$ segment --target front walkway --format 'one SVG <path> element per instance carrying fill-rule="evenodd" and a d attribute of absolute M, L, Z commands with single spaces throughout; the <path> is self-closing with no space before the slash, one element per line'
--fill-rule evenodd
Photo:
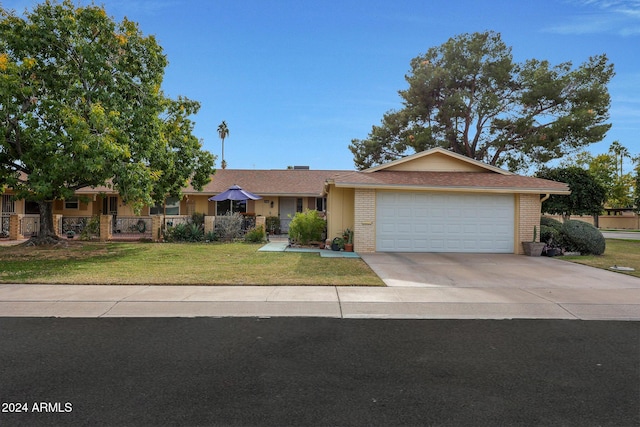
<path fill-rule="evenodd" d="M 319 253 L 320 257 L 341 258 L 360 258 L 360 256 L 355 252 L 333 251 L 329 249 L 309 248 L 304 248 L 290 247 L 288 241 L 275 240 L 268 243 L 259 249 L 257 251 L 266 252 L 288 252 Z"/>

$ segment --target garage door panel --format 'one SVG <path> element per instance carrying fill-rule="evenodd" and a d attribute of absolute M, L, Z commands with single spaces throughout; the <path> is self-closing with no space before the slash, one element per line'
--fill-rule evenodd
<path fill-rule="evenodd" d="M 513 252 L 514 228 L 514 202 L 513 195 L 485 195 L 403 192 L 378 192 L 376 214 L 376 246 L 378 251 L 429 252 Z"/>
<path fill-rule="evenodd" d="M 428 224 L 424 223 L 415 223 L 413 229 L 416 234 L 425 235 L 427 234 L 429 229 Z"/>

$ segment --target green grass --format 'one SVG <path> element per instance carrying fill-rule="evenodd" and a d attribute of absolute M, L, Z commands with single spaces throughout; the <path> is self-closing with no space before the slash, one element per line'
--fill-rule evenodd
<path fill-rule="evenodd" d="M 239 243 L 225 244 L 164 244 L 142 243 L 84 243 L 74 242 L 67 247 L 53 248 L 14 246 L 0 247 L 0 283 L 91 284 L 219 285 L 325 285 L 348 286 L 385 286 L 361 258 L 322 258 L 318 254 L 285 252 L 257 252 L 261 245 Z"/>
<path fill-rule="evenodd" d="M 634 268 L 636 271 L 628 272 L 622 272 L 622 274 L 628 274 L 636 277 L 640 277 L 640 240 L 632 240 L 606 239 L 606 249 L 604 254 L 599 256 L 592 255 L 578 256 L 566 256 L 561 259 L 598 268 L 608 269 L 614 265 Z"/>

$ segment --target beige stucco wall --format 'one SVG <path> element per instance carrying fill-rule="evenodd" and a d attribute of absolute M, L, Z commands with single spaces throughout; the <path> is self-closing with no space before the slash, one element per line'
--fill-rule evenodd
<path fill-rule="evenodd" d="M 266 217 L 273 216 L 278 216 L 279 208 L 279 198 L 275 196 L 265 196 L 264 198 L 249 203 L 248 208 L 254 208 L 251 212 L 255 212 L 256 216 L 262 216 Z M 273 201 L 273 207 L 270 205 Z"/>
<path fill-rule="evenodd" d="M 180 215 L 189 215 L 191 209 L 194 213 L 209 214 L 209 202 L 207 198 L 211 196 L 203 195 L 188 195 L 183 197 L 180 204 Z"/>
<path fill-rule="evenodd" d="M 474 164 L 467 163 L 440 153 L 433 153 L 433 154 L 394 165 L 389 166 L 384 170 L 405 171 L 427 171 L 450 172 L 486 172 L 486 169 Z"/>
<path fill-rule="evenodd" d="M 81 216 L 92 216 L 96 214 L 100 212 L 94 212 L 94 203 L 90 202 L 88 203 L 80 201 L 77 209 L 65 209 L 65 202 L 62 200 L 56 200 L 53 204 L 53 210 L 54 214 L 60 214 L 64 216 L 76 217 Z"/>
<path fill-rule="evenodd" d="M 338 188 L 331 184 L 327 197 L 327 217 L 328 225 L 327 238 L 332 239 L 336 237 L 341 236 L 344 229 L 349 228 L 354 229 L 354 204 L 355 190 L 350 188 Z"/>
<path fill-rule="evenodd" d="M 640 229 L 640 216 L 632 213 L 625 213 L 625 215 L 602 215 L 598 217 L 599 229 L 623 229 L 636 230 Z M 571 220 L 578 220 L 594 225 L 593 216 L 577 216 L 575 215 L 570 217 Z M 563 218 L 559 215 L 544 215 L 562 222 Z"/>

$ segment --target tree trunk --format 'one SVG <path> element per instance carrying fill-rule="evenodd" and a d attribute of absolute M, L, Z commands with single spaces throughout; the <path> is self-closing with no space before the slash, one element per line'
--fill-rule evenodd
<path fill-rule="evenodd" d="M 38 201 L 38 203 L 40 214 L 40 231 L 38 235 L 34 240 L 45 243 L 48 241 L 54 240 L 57 242 L 60 238 L 54 233 L 53 210 L 53 201 Z"/>

